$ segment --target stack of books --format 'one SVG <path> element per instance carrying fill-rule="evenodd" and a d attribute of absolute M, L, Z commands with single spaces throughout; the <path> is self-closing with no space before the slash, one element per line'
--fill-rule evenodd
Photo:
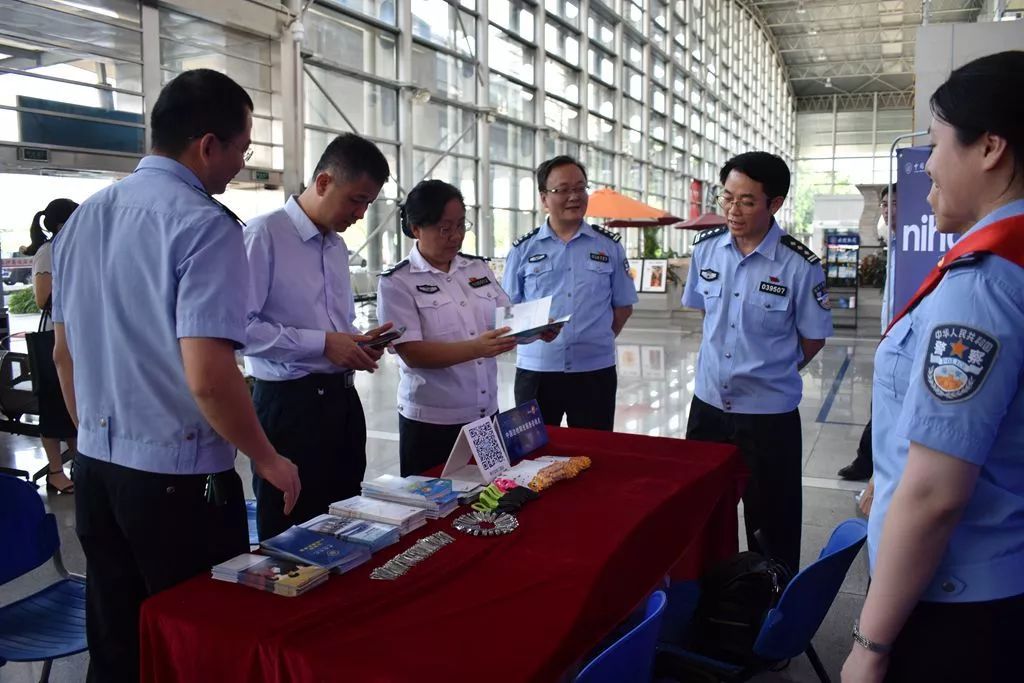
<path fill-rule="evenodd" d="M 458 493 L 453 490 L 451 480 L 416 476 L 404 477 L 386 474 L 369 481 L 362 481 L 362 494 L 365 496 L 426 509 L 428 518 L 435 519 L 447 516 L 458 507 Z"/>
<path fill-rule="evenodd" d="M 261 548 L 269 554 L 280 558 L 292 560 L 299 563 L 317 566 L 339 574 L 346 572 L 370 559 L 371 552 L 365 545 L 350 543 L 297 526 L 293 526 L 283 533 L 261 542 Z"/>
<path fill-rule="evenodd" d="M 212 567 L 212 578 L 222 581 L 237 583 L 280 595 L 291 597 L 299 596 L 326 581 L 330 572 L 326 569 L 272 557 L 246 553 Z"/>
<path fill-rule="evenodd" d="M 329 509 L 329 514 L 346 519 L 357 519 L 384 523 L 398 527 L 400 535 L 404 535 L 425 525 L 427 520 L 427 511 L 422 508 L 410 506 L 362 496 L 355 496 L 348 499 L 332 503 Z"/>
<path fill-rule="evenodd" d="M 397 543 L 400 538 L 399 528 L 394 525 L 359 519 L 348 519 L 328 514 L 324 514 L 299 525 L 316 533 L 330 536 L 346 542 L 363 545 L 369 548 L 372 553 L 384 547 Z"/>

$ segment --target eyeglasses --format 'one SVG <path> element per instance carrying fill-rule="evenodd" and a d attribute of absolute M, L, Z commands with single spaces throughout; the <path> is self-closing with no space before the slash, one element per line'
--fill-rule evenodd
<path fill-rule="evenodd" d="M 466 220 L 456 224 L 437 224 L 441 238 L 448 239 L 456 234 L 461 237 L 465 235 L 467 231 L 472 230 L 474 224 L 470 221 Z"/>
<path fill-rule="evenodd" d="M 736 199 L 727 197 L 720 195 L 715 198 L 715 202 L 727 212 L 734 205 L 742 212 L 750 212 L 757 208 L 759 202 L 749 199 Z"/>
<path fill-rule="evenodd" d="M 541 193 L 561 198 L 561 197 L 568 198 L 574 195 L 579 196 L 587 195 L 590 189 L 590 185 L 579 185 L 572 187 L 567 187 L 553 188 L 542 190 Z"/>
<path fill-rule="evenodd" d="M 254 148 L 250 143 L 242 153 L 244 162 L 248 163 L 254 155 Z M 215 134 L 215 136 L 224 146 L 229 147 L 238 151 L 235 144 L 229 141 L 225 141 Z M 190 140 L 202 139 L 203 135 L 194 135 L 187 138 Z"/>

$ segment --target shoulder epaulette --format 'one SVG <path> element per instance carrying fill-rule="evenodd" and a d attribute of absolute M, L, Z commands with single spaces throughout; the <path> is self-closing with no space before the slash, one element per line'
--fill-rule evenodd
<path fill-rule="evenodd" d="M 458 255 L 464 258 L 476 260 L 482 260 L 488 263 L 491 259 L 488 257 L 460 252 L 458 252 Z"/>
<path fill-rule="evenodd" d="M 955 259 L 945 266 L 945 270 L 974 265 L 981 261 L 989 252 L 980 251 L 978 252 L 970 252 L 962 255 Z"/>
<path fill-rule="evenodd" d="M 380 275 L 382 277 L 387 277 L 391 275 L 399 270 L 409 264 L 409 259 L 404 259 L 397 263 L 388 269 L 383 271 Z"/>
<path fill-rule="evenodd" d="M 592 224 L 591 227 L 597 232 L 611 239 L 615 242 L 620 242 L 621 238 L 621 234 L 613 232 L 596 224 Z"/>
<path fill-rule="evenodd" d="M 728 231 L 728 227 L 722 227 L 714 228 L 702 231 L 694 238 L 692 245 L 695 246 L 702 242 L 720 235 Z"/>
<path fill-rule="evenodd" d="M 535 236 L 539 233 L 540 229 L 539 227 L 520 237 L 513 241 L 512 246 L 516 247 Z"/>
<path fill-rule="evenodd" d="M 795 238 L 787 234 L 781 237 L 781 243 L 801 255 L 808 263 L 815 264 L 820 263 L 820 258 L 804 244 Z"/>

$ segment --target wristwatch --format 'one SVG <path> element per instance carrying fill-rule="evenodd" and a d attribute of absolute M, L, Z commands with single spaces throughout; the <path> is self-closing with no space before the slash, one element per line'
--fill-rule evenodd
<path fill-rule="evenodd" d="M 892 645 L 885 645 L 872 641 L 859 632 L 859 622 L 855 621 L 853 628 L 852 635 L 855 642 L 868 651 L 879 654 L 889 654 L 892 649 Z"/>

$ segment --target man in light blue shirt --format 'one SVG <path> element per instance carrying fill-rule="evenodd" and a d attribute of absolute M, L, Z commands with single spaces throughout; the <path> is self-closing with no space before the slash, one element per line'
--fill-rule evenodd
<path fill-rule="evenodd" d="M 517 405 L 536 398 L 546 424 L 560 425 L 564 414 L 570 427 L 613 430 L 617 381 L 615 362 L 615 339 L 632 313 L 632 306 L 638 299 L 619 235 L 583 222 L 589 200 L 586 169 L 572 157 L 560 156 L 541 163 L 536 174 L 540 199 L 549 216 L 545 224 L 516 240 L 507 259 L 503 285 L 513 304 L 552 296 L 551 317 L 556 319 L 571 314 L 572 318 L 551 343 L 522 345 L 518 348 L 515 393 Z"/>
<path fill-rule="evenodd" d="M 819 352 L 832 332 L 831 309 L 820 260 L 802 244 L 784 233 L 773 218 L 789 192 L 790 172 L 782 158 L 763 152 L 751 152 L 729 159 L 719 174 L 724 190 L 718 201 L 725 211 L 727 227 L 702 232 L 697 239 L 681 304 L 704 311 L 703 336 L 698 359 L 695 393 L 690 409 L 686 438 L 731 443 L 739 446 L 752 475 L 743 499 L 748 548 L 766 551 L 753 535 L 760 530 L 772 553 L 795 571 L 799 564 L 801 524 L 801 469 L 802 437 L 798 406 L 803 392 L 799 370 Z"/>
<path fill-rule="evenodd" d="M 293 506 L 300 490 L 296 467 L 273 449 L 258 422 L 233 353 L 245 342 L 245 295 L 248 278 L 241 228 L 232 213 L 213 199 L 243 167 L 250 141 L 252 101 L 242 88 L 221 73 L 203 69 L 183 73 L 165 86 L 152 112 L 153 155 L 143 158 L 134 173 L 83 202 L 55 241 L 53 281 L 54 356 L 68 409 L 80 429 L 75 471 L 77 532 L 87 560 L 87 631 L 90 654 L 90 681 L 138 680 L 138 611 L 144 598 L 249 549 L 242 483 L 234 470 L 235 448 L 247 454 L 262 477 L 283 491 L 283 509 Z"/>
<path fill-rule="evenodd" d="M 365 469 L 366 428 L 362 406 L 354 385 L 354 370 L 374 371 L 383 350 L 362 346 L 392 326 L 387 324 L 363 335 L 354 327 L 355 311 L 349 271 L 349 251 L 340 233 L 359 220 L 378 195 L 390 172 L 387 160 L 372 142 L 351 133 L 334 138 L 317 164 L 310 186 L 299 196 L 290 198 L 283 208 L 253 219 L 245 231 L 251 286 L 245 350 L 247 370 L 257 379 L 253 397 L 260 420 L 274 446 L 298 465 L 304 495 L 290 514 L 282 514 L 279 491 L 254 473 L 254 488 L 257 498 L 257 522 L 260 539 L 265 539 L 325 512 L 333 502 L 358 494 Z"/>

